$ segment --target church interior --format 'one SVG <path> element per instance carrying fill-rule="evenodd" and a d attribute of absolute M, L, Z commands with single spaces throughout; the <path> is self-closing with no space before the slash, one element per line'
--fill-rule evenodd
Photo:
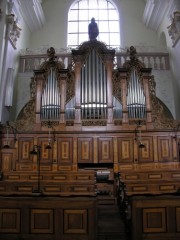
<path fill-rule="evenodd" d="M 5 240 L 154 240 L 180 240 L 180 235 L 180 76 L 180 2 L 176 0 L 103 0 L 0 0 L 0 170 L 0 239 Z M 108 6 L 107 15 L 117 12 L 117 17 L 106 22 L 112 26 L 108 29 L 102 27 L 106 20 L 100 19 L 101 6 Z M 72 29 L 76 15 L 86 8 L 89 15 L 78 19 L 78 27 L 84 21 L 87 29 Z M 116 28 L 111 25 L 115 19 L 114 26 L 118 23 L 118 33 L 110 30 Z M 71 10 L 76 11 L 71 16 Z M 115 44 L 117 37 L 119 42 Z"/>

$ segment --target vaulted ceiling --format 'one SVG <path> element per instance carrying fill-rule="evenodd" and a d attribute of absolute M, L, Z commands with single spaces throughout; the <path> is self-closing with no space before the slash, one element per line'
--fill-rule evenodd
<path fill-rule="evenodd" d="M 144 14 L 143 12 L 142 20 L 146 26 L 147 27 L 152 29 L 153 30 L 157 31 L 158 28 L 162 20 L 165 15 L 169 15 L 173 12 L 174 8 L 174 1 L 164 0 L 146 0 L 145 3 Z M 31 31 L 32 32 L 42 28 L 45 23 L 45 16 L 42 8 L 43 0 L 35 0 L 37 1 L 31 0 L 17 0 L 19 1 L 15 1 L 16 9 L 18 9 L 21 13 L 28 26 Z"/>

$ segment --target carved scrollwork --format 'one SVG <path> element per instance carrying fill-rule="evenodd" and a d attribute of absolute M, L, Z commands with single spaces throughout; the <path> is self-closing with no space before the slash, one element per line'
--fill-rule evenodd
<path fill-rule="evenodd" d="M 120 80 L 118 71 L 114 70 L 116 71 L 113 71 L 112 79 L 113 89 L 113 96 L 117 98 L 120 102 L 122 101 L 121 96 L 121 82 Z"/>
<path fill-rule="evenodd" d="M 35 123 L 35 98 L 34 98 L 30 100 L 21 111 L 15 123 L 16 129 L 19 131 L 27 131 L 32 130 Z"/>
<path fill-rule="evenodd" d="M 174 120 L 171 114 L 167 108 L 156 96 L 152 95 L 151 95 L 152 113 L 152 119 L 153 125 L 155 129 L 172 129 L 174 125 Z"/>
<path fill-rule="evenodd" d="M 58 71 L 65 68 L 65 67 L 64 63 L 62 61 L 58 61 L 57 58 L 57 56 L 55 54 L 55 49 L 53 47 L 49 47 L 51 48 L 47 49 L 48 60 L 44 62 L 40 65 L 40 70 L 42 70 L 44 71 L 43 76 L 44 76 L 43 81 L 43 89 L 48 78 L 48 75 L 52 69 L 53 71 L 54 73 L 55 71 L 56 78 L 58 83 L 58 87 L 60 85 L 59 81 L 60 75 L 60 71 Z"/>
<path fill-rule="evenodd" d="M 138 76 L 141 83 L 142 85 L 142 69 L 145 68 L 145 64 L 142 62 L 137 58 L 137 54 L 136 50 L 132 45 L 127 51 L 127 53 L 129 53 L 130 60 L 128 60 L 123 64 L 123 68 L 127 68 L 128 69 L 127 78 L 127 86 L 129 83 L 129 79 L 130 81 L 131 74 L 134 68 L 136 71 Z"/>
<path fill-rule="evenodd" d="M 107 45 L 105 43 L 95 40 L 90 40 L 92 41 L 87 41 L 81 44 L 77 50 L 72 50 L 72 58 L 73 62 L 80 62 L 82 66 L 84 64 L 88 56 L 92 51 L 94 49 L 99 57 L 101 58 L 104 64 L 106 64 L 107 61 L 109 61 L 113 62 L 115 51 L 114 49 L 108 49 Z"/>
<path fill-rule="evenodd" d="M 106 126 L 107 125 L 107 121 L 105 120 L 83 120 L 82 122 L 82 126 Z"/>
<path fill-rule="evenodd" d="M 67 78 L 66 85 L 66 103 L 70 101 L 75 94 L 75 73 L 72 71 L 70 71 Z"/>

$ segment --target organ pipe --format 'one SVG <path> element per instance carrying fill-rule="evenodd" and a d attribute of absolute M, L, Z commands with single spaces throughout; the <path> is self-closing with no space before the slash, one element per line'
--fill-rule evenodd
<path fill-rule="evenodd" d="M 101 59 L 98 55 L 94 49 L 93 49 L 90 54 L 89 54 L 85 63 L 81 70 L 81 108 L 82 118 L 85 119 L 99 119 L 106 118 L 107 104 L 107 76 L 106 69 Z"/>
<path fill-rule="evenodd" d="M 59 89 L 57 83 L 56 74 L 52 67 L 50 70 L 48 74 L 48 78 L 43 91 L 41 99 L 41 120 L 58 120 L 60 116 L 60 96 Z"/>
<path fill-rule="evenodd" d="M 145 96 L 143 90 L 143 89 L 139 80 L 138 74 L 137 74 L 136 70 L 133 70 L 131 73 L 130 81 L 129 81 L 127 97 L 127 102 L 128 112 L 129 118 L 133 118 L 137 119 L 146 118 L 146 107 Z"/>

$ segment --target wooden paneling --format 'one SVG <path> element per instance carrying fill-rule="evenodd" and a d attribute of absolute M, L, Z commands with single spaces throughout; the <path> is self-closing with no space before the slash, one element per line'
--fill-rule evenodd
<path fill-rule="evenodd" d="M 65 135 L 60 133 L 56 135 L 57 142 L 51 142 L 52 149 L 47 151 L 46 147 L 48 143 L 48 138 L 47 133 L 45 136 L 40 134 L 36 135 L 19 134 L 15 149 L 1 149 L 1 170 L 2 166 L 5 171 L 17 170 L 22 171 L 37 171 L 37 157 L 30 155 L 30 151 L 33 149 L 33 145 L 41 145 L 41 171 L 73 171 L 78 169 L 78 163 L 88 164 L 108 163 L 115 163 L 114 168 L 117 171 L 132 169 L 150 170 L 155 167 L 158 163 L 169 163 L 177 161 L 178 150 L 176 149 L 178 146 L 177 142 L 172 137 L 170 132 L 165 133 L 163 132 L 145 132 L 142 136 L 142 141 L 146 148 L 138 148 L 137 142 L 134 139 L 134 134 L 131 132 L 123 132 L 123 136 L 121 133 L 106 133 L 96 134 L 88 132 L 86 133 L 81 132 L 77 134 L 73 133 Z M 3 166 L 3 158 L 6 158 L 5 165 Z M 11 153 L 14 155 L 6 155 Z"/>
<path fill-rule="evenodd" d="M 53 153 L 52 149 L 46 149 L 46 148 L 48 145 L 48 139 L 46 138 L 40 138 L 39 137 L 38 142 L 41 147 L 41 165 L 43 165 L 43 163 L 52 163 L 52 158 L 53 160 L 52 155 Z M 53 145 L 52 144 L 54 143 L 50 143 L 50 144 L 53 149 Z"/>
<path fill-rule="evenodd" d="M 166 231 L 166 223 L 167 225 L 166 216 L 166 212 L 165 214 L 166 209 L 164 208 L 144 208 L 143 211 L 143 232 L 146 233 L 167 232 Z"/>
<path fill-rule="evenodd" d="M 40 174 L 39 178 L 40 182 L 40 189 L 42 193 L 47 196 L 49 195 L 68 196 L 95 196 L 97 191 L 96 187 L 95 171 L 91 170 L 82 170 L 79 172 L 63 172 L 54 174 L 46 172 Z M 17 195 L 26 194 L 27 196 L 32 195 L 33 190 L 37 189 L 38 179 L 38 174 L 29 172 L 23 173 L 14 171 L 14 172 L 8 174 L 4 177 L 6 181 L 0 181 L 0 193 L 6 195 L 12 194 Z"/>
<path fill-rule="evenodd" d="M 153 171 L 142 171 L 144 170 L 133 171 L 121 172 L 121 181 L 125 183 L 126 185 L 126 190 L 128 195 L 139 194 L 145 194 L 152 193 L 154 194 L 170 192 L 169 193 L 177 192 L 180 187 L 180 177 L 179 170 L 177 169 L 172 169 L 168 171 L 165 171 L 161 169 L 157 169 Z"/>
<path fill-rule="evenodd" d="M 30 209 L 31 212 L 30 217 L 31 217 L 30 224 L 30 233 L 53 233 L 53 228 L 54 224 L 53 219 L 54 221 L 53 209 Z"/>
<path fill-rule="evenodd" d="M 18 197 L 14 198 L 10 197 L 8 198 L 0 198 L 0 239 L 21 239 L 19 238 L 35 240 L 40 239 L 44 239 L 51 240 L 49 239 L 76 240 L 93 240 L 97 239 L 97 207 L 95 198 L 84 198 L 80 197 L 74 198 L 40 197 Z"/>
<path fill-rule="evenodd" d="M 112 138 L 99 138 L 98 142 L 99 154 L 99 163 L 113 163 L 113 147 Z"/>
<path fill-rule="evenodd" d="M 75 210 L 71 209 L 65 209 L 64 212 L 64 233 L 67 234 L 87 234 L 88 226 L 87 224 L 88 220 L 87 215 L 88 217 L 87 210 L 84 209 L 84 210 L 79 209 Z"/>
<path fill-rule="evenodd" d="M 20 233 L 20 225 L 21 221 L 20 216 L 20 209 L 6 208 L 2 208 L 2 204 L 1 203 L 0 214 L 0 232 L 3 233 Z"/>
<path fill-rule="evenodd" d="M 33 137 L 28 138 L 26 137 L 20 137 L 19 140 L 19 162 L 32 162 L 33 158 L 34 157 L 30 154 L 30 150 L 31 152 L 33 149 Z"/>
<path fill-rule="evenodd" d="M 152 162 L 153 162 L 153 141 L 152 137 L 143 137 L 142 143 L 145 145 L 145 148 L 138 148 L 139 150 L 139 160 L 140 164 L 142 162 L 147 162 L 145 163 Z"/>
<path fill-rule="evenodd" d="M 169 240 L 167 239 L 179 240 L 180 238 L 180 196 L 166 195 L 157 195 L 149 196 L 140 196 L 139 197 L 135 196 L 130 199 L 131 203 L 132 221 L 132 240 L 138 240 L 136 239 L 147 240 L 145 239 L 152 240 Z"/>
<path fill-rule="evenodd" d="M 58 138 L 57 153 L 57 158 L 58 158 L 57 160 L 59 165 L 70 164 L 74 163 L 73 162 L 72 146 L 73 140 L 72 138 Z"/>
<path fill-rule="evenodd" d="M 13 153 L 11 152 L 8 153 L 7 150 L 5 153 L 4 151 L 1 155 L 2 159 L 2 171 L 12 171 L 13 169 L 12 170 L 13 158 Z"/>
<path fill-rule="evenodd" d="M 133 163 L 133 139 L 131 138 L 118 138 L 118 162 L 121 163 L 129 163 L 129 162 Z"/>
<path fill-rule="evenodd" d="M 159 157 L 159 161 L 172 161 L 172 139 L 169 137 L 158 137 L 158 149 Z"/>
<path fill-rule="evenodd" d="M 93 153 L 92 154 L 93 147 L 93 139 L 91 138 L 78 138 L 78 162 L 81 163 L 92 163 L 93 161 L 93 157 L 92 159 Z"/>

